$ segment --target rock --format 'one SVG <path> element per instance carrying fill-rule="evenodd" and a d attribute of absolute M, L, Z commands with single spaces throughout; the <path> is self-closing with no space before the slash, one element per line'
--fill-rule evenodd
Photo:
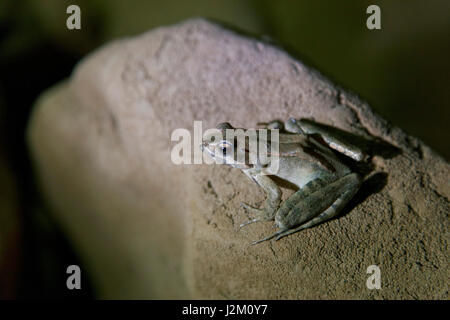
<path fill-rule="evenodd" d="M 139 36 L 110 43 L 84 59 L 78 66 L 69 80 L 44 93 L 36 104 L 29 128 L 28 137 L 40 183 L 47 198 L 94 281 L 99 297 L 109 298 L 358 299 L 448 299 L 448 260 L 449 164 L 419 140 L 406 134 L 374 113 L 367 104 L 279 48 L 259 40 L 246 37 L 205 20 L 195 19 L 173 26 L 159 28 Z M 192 129 L 194 120 L 203 120 L 203 131 L 225 120 L 238 127 L 255 127 L 256 123 L 289 117 L 307 117 L 361 137 L 372 155 L 364 184 L 343 214 L 336 219 L 277 241 L 249 247 L 250 242 L 272 232 L 272 223 L 253 224 L 239 231 L 238 225 L 249 218 L 239 203 L 260 204 L 264 199 L 264 193 L 237 169 L 216 165 L 175 165 L 170 161 L 171 133 L 178 128 Z M 369 265 L 377 265 L 381 272 L 381 290 L 369 290 L 366 286 Z M 293 190 L 283 189 L 285 197 Z"/>

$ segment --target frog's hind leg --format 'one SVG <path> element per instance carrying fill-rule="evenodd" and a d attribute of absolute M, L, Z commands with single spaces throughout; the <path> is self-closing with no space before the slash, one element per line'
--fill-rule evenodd
<path fill-rule="evenodd" d="M 298 221 L 302 221 L 305 217 L 314 216 L 308 222 L 304 223 L 298 222 L 300 225 L 296 227 L 288 225 L 272 235 L 252 243 L 255 244 L 275 238 L 276 240 L 304 229 L 312 227 L 320 223 L 330 219 L 338 214 L 355 194 L 359 188 L 361 181 L 358 175 L 354 173 L 352 173 L 318 190 L 315 188 L 311 189 L 314 191 L 295 199 L 297 203 L 295 206 L 289 205 L 290 212 L 289 213 L 297 216 Z M 311 201 L 315 202 L 318 201 L 331 203 L 324 211 L 314 217 L 317 211 L 313 209 L 314 205 Z M 337 196 L 334 190 L 339 190 L 343 190 L 341 194 Z M 323 185 L 323 182 L 319 184 L 316 181 L 315 185 Z M 304 218 L 300 218 L 297 214 L 301 214 Z M 313 210 L 310 212 L 307 210 Z"/>
<path fill-rule="evenodd" d="M 290 196 L 283 204 L 279 210 L 284 211 L 290 211 L 295 205 L 297 203 L 307 198 L 311 194 L 319 190 L 326 185 L 326 182 L 320 179 L 316 179 L 311 181 L 304 186 L 299 190 Z M 289 228 L 284 228 L 269 236 L 251 243 L 252 245 L 269 240 L 273 238 L 277 237 L 290 230 Z M 261 221 L 257 219 L 253 219 L 241 225 L 241 227 L 248 224 L 259 221 Z"/>
<path fill-rule="evenodd" d="M 332 205 L 319 215 L 318 216 L 303 224 L 298 227 L 291 229 L 285 230 L 274 235 L 275 240 L 278 240 L 288 235 L 295 233 L 304 229 L 309 228 L 315 226 L 336 216 L 354 196 L 358 190 L 361 183 L 359 177 L 355 174 L 351 174 L 346 177 L 351 177 L 349 184 L 347 185 L 348 189 L 338 198 L 334 201 Z"/>

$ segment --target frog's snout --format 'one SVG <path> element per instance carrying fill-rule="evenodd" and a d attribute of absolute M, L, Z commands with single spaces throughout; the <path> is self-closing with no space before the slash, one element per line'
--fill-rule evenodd
<path fill-rule="evenodd" d="M 210 150 L 209 145 L 209 143 L 205 141 L 203 141 L 201 145 L 200 143 L 200 148 L 202 152 L 207 152 L 210 156 L 214 158 L 214 153 Z"/>

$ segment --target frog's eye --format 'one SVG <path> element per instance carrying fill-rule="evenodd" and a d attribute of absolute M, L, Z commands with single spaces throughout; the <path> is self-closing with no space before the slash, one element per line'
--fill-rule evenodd
<path fill-rule="evenodd" d="M 228 142 L 224 141 L 222 141 L 222 142 L 218 144 L 218 147 L 221 151 L 223 155 L 226 155 L 227 151 L 227 149 L 231 146 Z"/>

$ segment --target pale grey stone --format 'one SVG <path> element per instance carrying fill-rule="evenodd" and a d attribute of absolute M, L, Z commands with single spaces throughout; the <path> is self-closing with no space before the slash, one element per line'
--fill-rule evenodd
<path fill-rule="evenodd" d="M 204 20 L 194 19 L 173 26 L 159 28 L 138 36 L 109 43 L 81 61 L 70 79 L 43 94 L 37 103 L 29 127 L 28 136 L 37 174 L 46 197 L 89 271 L 101 298 L 125 298 L 346 299 L 400 299 L 411 298 L 448 299 L 448 259 L 449 165 L 419 140 L 406 134 L 374 113 L 365 102 L 334 84 L 281 49 L 258 40 L 246 37 Z M 204 130 L 226 120 L 236 127 L 253 127 L 259 122 L 289 117 L 308 117 L 366 138 L 377 139 L 371 161 L 374 167 L 349 211 L 341 217 L 275 242 L 249 247 L 250 242 L 272 232 L 272 223 L 258 223 L 241 230 L 237 227 L 248 218 L 239 202 L 260 203 L 264 198 L 262 192 L 238 170 L 223 166 L 193 165 L 176 166 L 170 161 L 171 133 L 176 128 L 192 129 L 194 120 L 203 120 Z M 366 269 L 371 265 L 379 265 L 381 272 L 381 290 L 368 290 Z"/>

